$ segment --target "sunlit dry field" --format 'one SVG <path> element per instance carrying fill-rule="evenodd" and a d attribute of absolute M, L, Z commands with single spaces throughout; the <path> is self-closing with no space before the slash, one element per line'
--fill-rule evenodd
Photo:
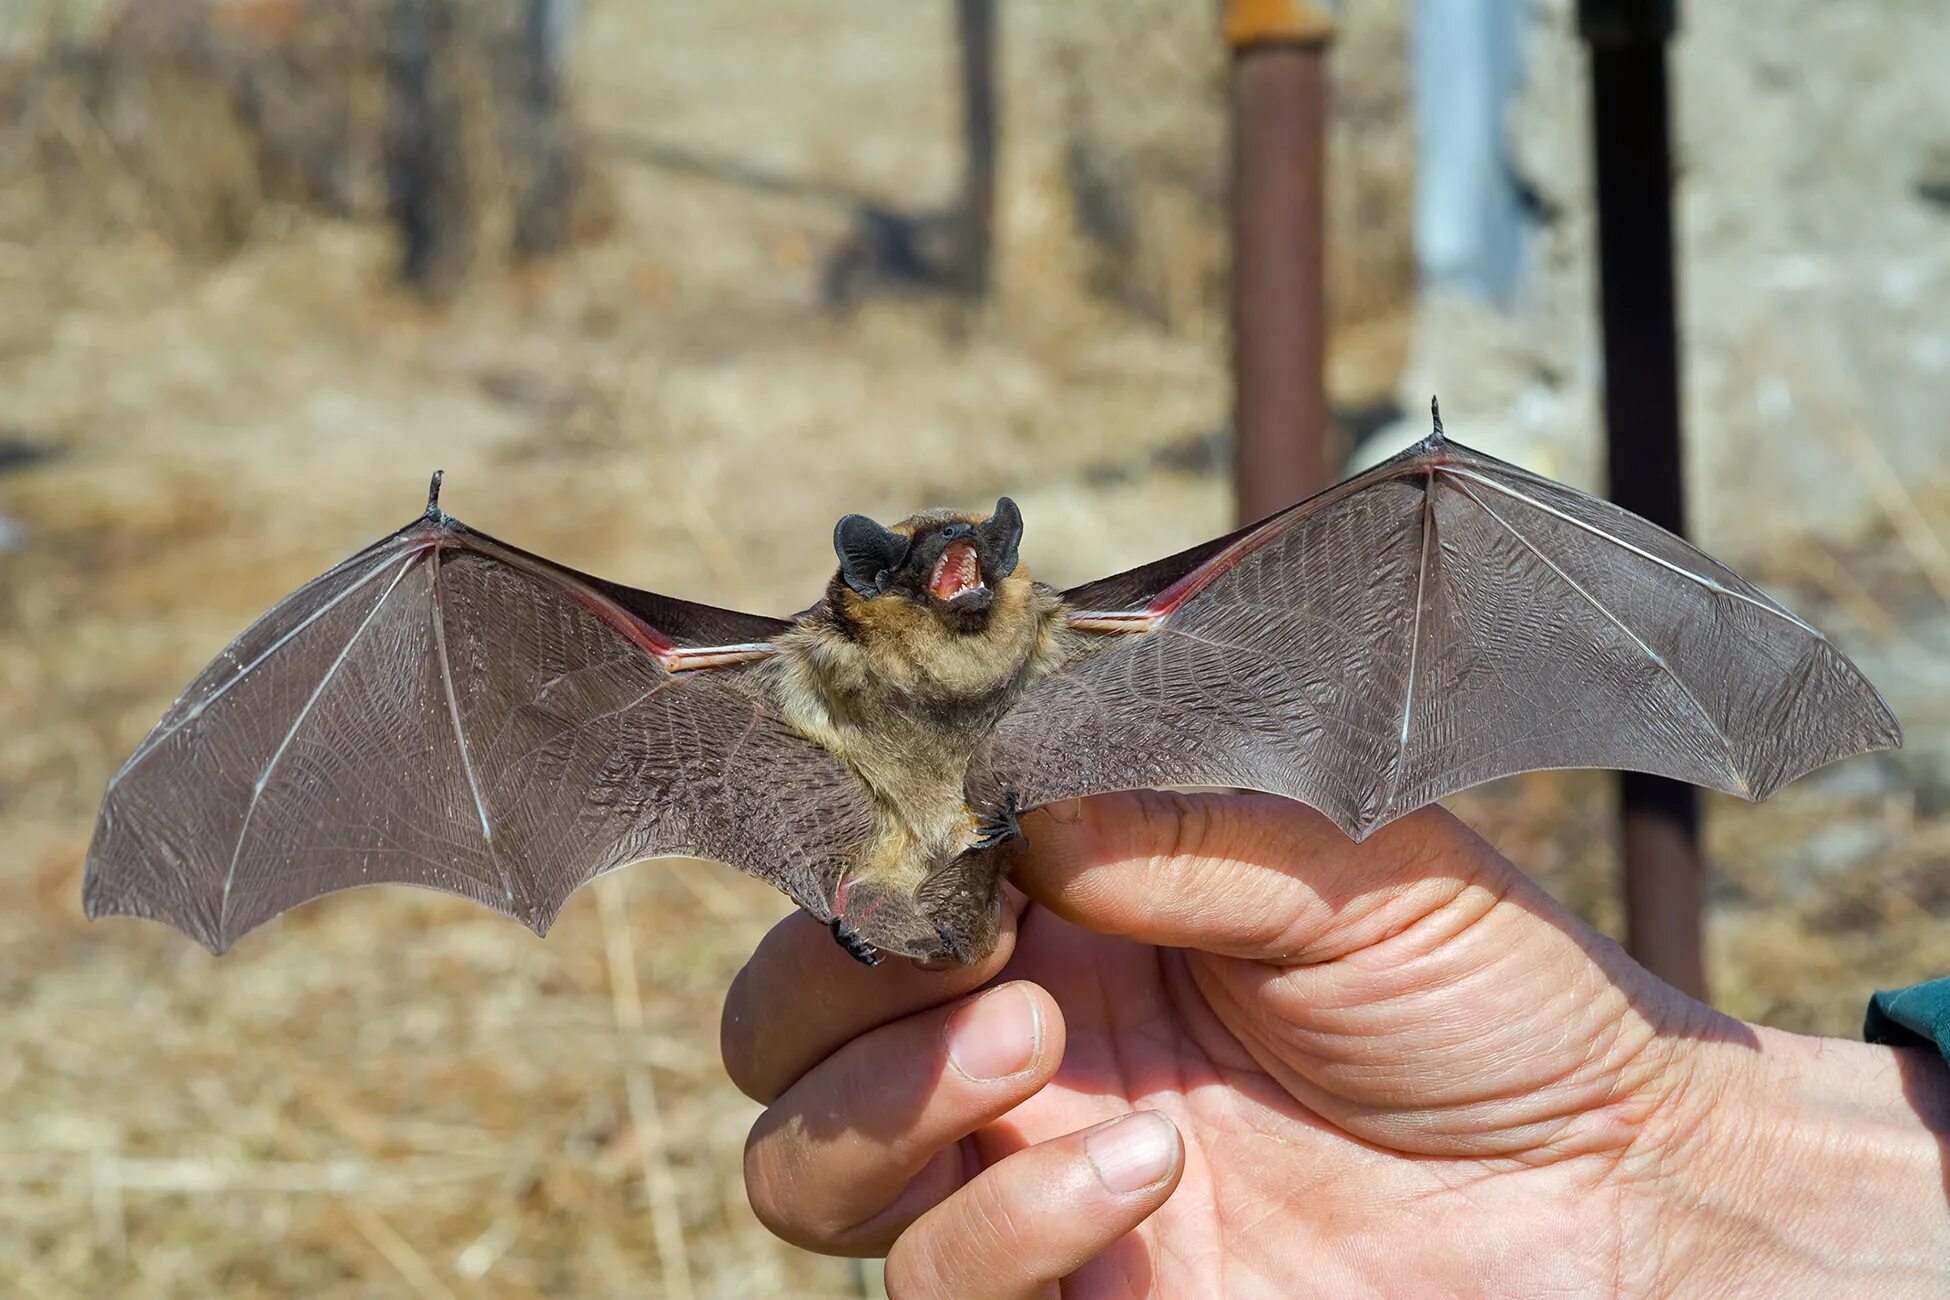
<path fill-rule="evenodd" d="M 767 887 L 705 864 L 658 863 L 615 874 L 572 901 L 546 941 L 467 903 L 409 890 L 358 891 L 306 906 L 216 958 L 160 926 L 81 918 L 78 895 L 89 826 L 103 783 L 190 675 L 270 601 L 418 511 L 429 471 L 447 470 L 443 505 L 471 524 L 572 565 L 669 594 L 780 614 L 809 604 L 830 572 L 833 519 L 1016 497 L 1028 521 L 1024 557 L 1037 576 L 1063 584 L 1152 558 L 1228 527 L 1231 507 L 1215 434 L 1227 421 L 1215 175 L 1221 86 L 1196 21 L 1120 18 L 1111 3 L 1005 14 L 1009 109 L 998 292 L 983 309 L 894 295 L 836 317 L 818 305 L 819 266 L 851 228 L 846 193 L 891 206 L 940 207 L 956 184 L 953 50 L 935 7 L 881 2 L 845 16 L 809 0 L 770 8 L 762 34 L 710 6 L 589 3 L 578 41 L 575 94 L 598 151 L 609 221 L 563 258 L 515 267 L 491 259 L 438 307 L 396 289 L 387 230 L 271 202 L 254 213 L 239 250 L 217 257 L 140 228 L 87 231 L 0 193 L 0 703 L 0 1292 L 30 1296 L 853 1295 L 857 1268 L 775 1244 L 745 1207 L 738 1152 L 756 1108 L 730 1088 L 715 1055 L 718 1005 L 733 971 L 787 904 Z M 1936 760 L 1870 758 L 1788 790 L 1763 808 L 1710 801 L 1716 997 L 1729 1011 L 1797 1028 L 1853 1033 L 1868 990 L 1950 969 L 1950 801 L 1933 683 L 1945 658 L 1946 498 L 1938 483 L 1877 481 L 1881 513 L 1845 539 L 1783 535 L 1753 572 L 1861 655 Z M 1399 22 L 1373 4 L 1348 47 L 1369 81 L 1348 95 L 1340 129 L 1370 147 L 1340 165 L 1383 221 L 1350 215 L 1340 251 L 1336 392 L 1349 408 L 1394 394 L 1410 329 L 1406 242 Z M 1574 773 L 1507 783 L 1457 801 L 1457 809 L 1576 908 L 1615 933 L 1608 781 Z M 1074 152 L 1085 145 L 1118 166 L 1143 231 L 1107 292 L 1102 235 L 1079 230 Z M 1118 98 L 1130 68 L 1163 89 Z M 673 151 L 745 169 L 669 165 Z"/>

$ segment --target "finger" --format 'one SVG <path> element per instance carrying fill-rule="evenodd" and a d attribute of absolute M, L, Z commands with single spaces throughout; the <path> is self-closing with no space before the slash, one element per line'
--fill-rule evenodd
<path fill-rule="evenodd" d="M 1018 891 L 1005 889 L 1003 926 L 995 949 L 987 958 L 965 967 L 929 970 L 900 959 L 867 968 L 837 945 L 828 929 L 803 912 L 795 912 L 770 930 L 730 985 L 721 1019 L 721 1052 L 731 1080 L 747 1096 L 767 1104 L 839 1046 L 866 1031 L 961 996 L 992 978 L 1010 958 L 1015 940 L 1014 919 L 1026 902 Z"/>
<path fill-rule="evenodd" d="M 1004 1114 L 1042 1087 L 1060 1064 L 1064 1046 L 1063 1020 L 1050 994 L 1031 982 L 1004 984 L 953 1005 L 921 1012 L 852 1040 L 787 1090 L 759 1119 L 746 1146 L 745 1175 L 751 1205 L 772 1232 L 804 1248 L 842 1254 L 880 1254 L 912 1220 L 958 1188 L 966 1176 L 958 1143 L 967 1135 Z"/>
<path fill-rule="evenodd" d="M 1133 791 L 1063 804 L 1029 815 L 1013 879 L 1038 902 L 1077 924 L 1163 946 L 1190 947 L 1252 959 L 1290 963 L 1325 961 L 1363 947 L 1455 899 L 1474 882 L 1508 889 L 1516 872 L 1468 828 L 1439 808 L 1428 808 L 1383 827 L 1360 845 L 1350 840 L 1325 816 L 1299 803 L 1267 795 L 1187 794 Z"/>
<path fill-rule="evenodd" d="M 1013 1298 L 1036 1296 L 1105 1251 L 1163 1204 L 1177 1184 L 1184 1163 L 1177 1129 L 1159 1112 L 1143 1111 L 1015 1153 L 994 1165 L 916 1221 L 896 1242 L 887 1260 L 886 1283 L 892 1295 Z"/>

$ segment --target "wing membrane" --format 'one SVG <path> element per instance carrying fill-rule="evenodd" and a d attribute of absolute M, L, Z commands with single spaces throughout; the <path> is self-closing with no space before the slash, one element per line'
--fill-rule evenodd
<path fill-rule="evenodd" d="M 368 883 L 403 882 L 470 897 L 544 931 L 572 891 L 598 873 L 644 857 L 680 854 L 720 859 L 772 881 L 823 917 L 841 870 L 871 830 L 870 806 L 848 771 L 772 717 L 751 675 L 780 623 L 625 589 L 531 556 L 433 511 L 306 586 L 253 625 L 199 676 L 110 784 L 89 856 L 85 900 L 89 914 L 130 913 L 167 921 L 218 951 L 275 914 L 321 894 Z M 683 662 L 731 664 L 702 671 L 672 671 Z M 712 647 L 725 634 L 746 638 L 737 646 Z"/>
<path fill-rule="evenodd" d="M 1842 756 L 1901 743 L 1896 721 L 1862 675 L 1814 629 L 1696 548 L 1626 511 L 1437 437 L 1360 476 L 1229 537 L 1069 593 L 1082 627 L 1143 629 L 1079 635 L 1076 661 L 1029 691 L 974 760 L 971 787 L 1015 790 L 1026 805 L 1117 789 L 1156 785 L 1238 785 L 1287 795 L 1319 808 L 1356 838 L 1413 809 L 1495 776 L 1547 767 L 1608 767 L 1654 772 L 1758 799 L 1803 772 Z"/>

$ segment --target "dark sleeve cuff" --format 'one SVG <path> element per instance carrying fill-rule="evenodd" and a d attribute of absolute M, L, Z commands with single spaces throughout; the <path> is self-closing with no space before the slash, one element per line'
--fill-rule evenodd
<path fill-rule="evenodd" d="M 1864 1037 L 1867 1042 L 1899 1046 L 1933 1046 L 1950 1062 L 1950 978 L 1943 978 L 1899 989 L 1875 993 L 1869 1003 L 1864 1026 Z"/>

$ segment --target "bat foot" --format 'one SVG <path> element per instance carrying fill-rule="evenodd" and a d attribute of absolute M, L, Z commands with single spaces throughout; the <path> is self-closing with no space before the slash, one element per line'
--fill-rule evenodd
<path fill-rule="evenodd" d="M 941 951 L 951 963 L 957 966 L 966 965 L 970 960 L 970 953 L 966 945 L 947 927 L 937 923 L 935 927 L 941 946 Z"/>
<path fill-rule="evenodd" d="M 976 816 L 976 826 L 979 836 L 972 846 L 973 850 L 984 850 L 997 847 L 1021 836 L 1018 817 L 1021 810 L 1020 799 L 1014 790 L 1003 792 L 1000 803 L 994 808 Z"/>
<path fill-rule="evenodd" d="M 836 917 L 829 925 L 835 939 L 846 952 L 857 961 L 869 967 L 877 966 L 881 959 L 876 949 L 869 943 L 850 925 L 842 919 Z"/>

